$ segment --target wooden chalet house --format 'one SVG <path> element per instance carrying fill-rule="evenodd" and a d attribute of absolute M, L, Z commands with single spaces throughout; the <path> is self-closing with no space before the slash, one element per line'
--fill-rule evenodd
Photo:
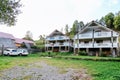
<path fill-rule="evenodd" d="M 69 52 L 71 47 L 71 42 L 69 37 L 65 35 L 61 32 L 57 30 L 54 30 L 50 35 L 46 37 L 45 44 L 45 51 L 50 52 Z"/>
<path fill-rule="evenodd" d="M 119 35 L 118 33 L 98 23 L 94 21 L 93 21 L 91 22 L 83 29 L 77 34 L 74 37 L 74 52 L 84 51 L 88 53 L 88 55 L 95 55 L 97 54 L 99 56 L 103 55 L 103 54 L 107 56 L 114 56 L 114 57 L 120 54 L 118 54 L 119 52 L 119 40 L 118 42 Z"/>

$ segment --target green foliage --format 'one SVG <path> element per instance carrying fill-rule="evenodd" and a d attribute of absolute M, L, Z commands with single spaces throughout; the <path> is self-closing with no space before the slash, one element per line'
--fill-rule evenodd
<path fill-rule="evenodd" d="M 57 53 L 53 52 L 44 52 L 46 53 L 41 53 L 40 56 L 45 57 L 53 57 L 57 55 Z"/>
<path fill-rule="evenodd" d="M 87 55 L 87 52 L 83 51 L 79 51 L 78 55 Z"/>
<path fill-rule="evenodd" d="M 115 16 L 114 20 L 114 24 L 115 28 L 116 29 L 120 30 L 120 15 L 116 15 L 118 16 Z"/>
<path fill-rule="evenodd" d="M 70 35 L 75 35 L 77 32 L 78 26 L 78 22 L 79 21 L 75 20 L 72 27 L 70 33 L 72 34 Z"/>
<path fill-rule="evenodd" d="M 63 56 L 68 56 L 73 54 L 70 52 L 44 52 L 46 53 L 41 53 L 40 56 L 44 56 L 45 58 L 45 56 L 50 57 Z"/>
<path fill-rule="evenodd" d="M 32 31 L 27 31 L 25 36 L 26 37 L 22 38 L 28 40 L 33 41 L 33 38 L 32 40 L 33 36 L 31 32 Z"/>
<path fill-rule="evenodd" d="M 65 33 L 68 37 L 69 35 L 69 28 L 68 23 L 65 27 Z"/>
<path fill-rule="evenodd" d="M 84 22 L 82 21 L 80 21 L 79 24 L 80 27 L 78 28 L 83 29 L 84 27 Z"/>
<path fill-rule="evenodd" d="M 15 66 L 27 65 L 35 62 L 41 62 L 39 61 L 45 62 L 50 65 L 55 66 L 56 66 L 62 69 L 66 68 L 70 68 L 71 70 L 71 68 L 76 70 L 79 69 L 85 69 L 87 71 L 86 74 L 90 74 L 92 76 L 93 80 L 120 80 L 120 66 L 119 62 L 108 61 L 104 62 L 106 61 L 94 61 L 78 60 L 64 59 L 48 58 L 44 58 L 38 57 L 42 54 L 40 53 L 33 53 L 35 54 L 30 54 L 30 55 L 25 57 L 23 56 L 18 56 L 14 57 L 8 56 L 10 57 L 6 56 L 1 56 L 0 59 L 0 70 L 5 70 L 3 69 L 11 68 Z M 97 57 L 85 56 L 76 56 L 74 57 L 90 58 L 95 58 Z M 106 57 L 99 57 L 102 58 L 108 58 Z M 64 54 L 68 54 L 70 53 L 66 53 Z M 117 58 L 113 58 L 111 59 L 115 59 Z M 55 53 L 58 54 L 60 53 Z M 45 54 L 47 54 L 46 52 Z M 60 54 L 62 54 L 61 52 Z"/>
<path fill-rule="evenodd" d="M 37 48 L 44 48 L 45 46 L 44 42 L 42 41 L 44 40 L 36 40 L 35 43 Z"/>
<path fill-rule="evenodd" d="M 105 52 L 101 52 L 101 57 L 107 57 L 107 53 L 106 55 Z"/>
<path fill-rule="evenodd" d="M 9 26 L 15 25 L 16 20 L 17 21 L 16 17 L 20 12 L 19 8 L 21 7 L 20 0 L 0 0 L 0 23 L 3 24 L 7 24 Z"/>
<path fill-rule="evenodd" d="M 114 23 L 114 15 L 111 11 L 111 13 L 108 13 L 104 18 L 106 24 L 108 28 L 114 28 L 113 21 Z"/>
<path fill-rule="evenodd" d="M 87 66 L 85 67 L 89 67 L 90 70 L 91 68 L 92 73 L 91 71 L 92 76 L 96 79 L 94 80 L 119 80 L 120 78 L 119 74 L 120 76 L 120 68 L 119 70 L 120 65 L 119 64 L 118 66 L 119 62 L 91 62 L 93 61 L 89 62 L 89 60 L 86 64 Z"/>
<path fill-rule="evenodd" d="M 56 55 L 58 56 L 69 56 L 73 54 L 72 52 L 61 52 Z"/>

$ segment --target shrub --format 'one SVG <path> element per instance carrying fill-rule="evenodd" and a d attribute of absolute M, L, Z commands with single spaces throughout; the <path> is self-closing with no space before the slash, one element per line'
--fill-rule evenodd
<path fill-rule="evenodd" d="M 58 54 L 58 55 L 63 56 L 67 56 L 73 54 L 70 52 L 61 52 L 59 53 Z"/>
<path fill-rule="evenodd" d="M 79 55 L 87 55 L 87 52 L 83 51 L 79 51 L 78 54 Z"/>
<path fill-rule="evenodd" d="M 47 57 L 53 57 L 57 55 L 57 53 L 53 52 L 44 52 L 40 54 L 40 56 Z"/>
<path fill-rule="evenodd" d="M 105 52 L 101 52 L 101 57 L 107 57 L 107 54 Z"/>

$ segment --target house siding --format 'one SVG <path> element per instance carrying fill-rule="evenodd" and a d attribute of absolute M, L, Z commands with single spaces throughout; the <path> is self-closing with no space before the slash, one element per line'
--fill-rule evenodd
<path fill-rule="evenodd" d="M 119 44 L 118 40 L 119 34 L 116 32 L 101 25 L 95 22 L 91 22 L 90 24 L 94 23 L 95 24 L 99 26 L 94 26 L 90 25 L 85 28 L 85 29 L 81 31 L 77 34 L 74 36 L 74 50 L 75 54 L 77 49 L 77 53 L 79 50 L 83 50 L 89 53 L 88 54 L 88 55 L 92 55 L 91 52 L 94 54 L 94 53 L 98 53 L 101 57 L 101 53 L 105 52 L 103 53 L 107 52 L 108 55 L 117 56 L 118 54 L 117 52 L 120 52 L 118 51 L 119 49 Z M 111 53 L 115 52 L 117 53 L 113 54 Z"/>

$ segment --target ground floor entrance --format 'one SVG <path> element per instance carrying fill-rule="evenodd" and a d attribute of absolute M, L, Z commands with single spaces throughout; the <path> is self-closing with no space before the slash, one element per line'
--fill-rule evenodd
<path fill-rule="evenodd" d="M 114 56 L 115 57 L 119 55 L 119 49 L 115 48 L 80 48 L 78 49 L 77 47 L 75 50 L 74 48 L 74 53 L 77 53 L 81 51 L 85 51 L 89 56 L 104 56 L 102 57 L 109 56 Z"/>

